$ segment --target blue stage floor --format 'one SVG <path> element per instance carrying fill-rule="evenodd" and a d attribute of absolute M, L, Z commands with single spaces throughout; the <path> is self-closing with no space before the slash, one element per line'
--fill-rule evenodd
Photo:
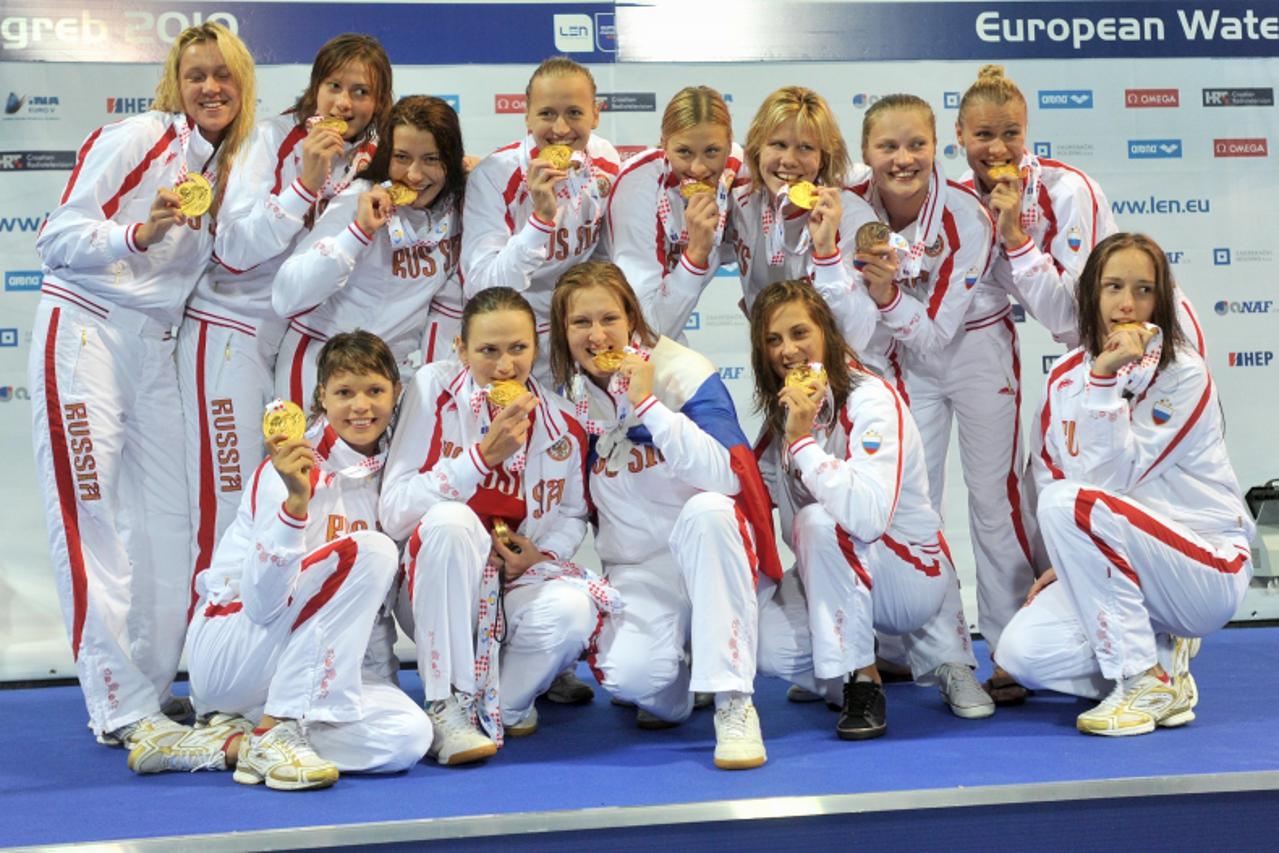
<path fill-rule="evenodd" d="M 756 695 L 769 755 L 768 765 L 755 771 L 729 773 L 712 767 L 713 714 L 704 710 L 682 727 L 652 733 L 635 728 L 633 710 L 611 706 L 601 690 L 592 706 L 570 708 L 540 703 L 541 729 L 534 737 L 512 741 L 485 765 L 445 769 L 429 761 L 392 778 L 344 776 L 333 789 L 294 795 L 234 784 L 229 774 L 208 773 L 136 777 L 125 768 L 125 752 L 98 746 L 84 727 L 84 709 L 77 687 L 0 691 L 6 741 L 0 766 L 0 845 L 30 845 L 536 812 L 647 806 L 773 797 L 812 797 L 880 792 L 929 791 L 1146 777 L 1256 773 L 1279 770 L 1276 712 L 1279 705 L 1279 629 L 1235 629 L 1212 636 L 1193 665 L 1201 694 L 1197 720 L 1187 727 L 1124 740 L 1088 737 L 1076 733 L 1073 719 L 1089 703 L 1045 694 L 982 722 L 953 718 L 934 689 L 890 684 L 888 736 L 860 744 L 837 741 L 832 731 L 836 716 L 821 704 L 788 704 L 783 682 L 760 678 Z M 402 673 L 409 693 L 422 696 L 415 672 Z"/>

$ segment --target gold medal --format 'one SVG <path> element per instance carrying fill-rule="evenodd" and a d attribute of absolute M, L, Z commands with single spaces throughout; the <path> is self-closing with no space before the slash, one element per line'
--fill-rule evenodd
<path fill-rule="evenodd" d="M 618 370 L 622 362 L 626 358 L 626 353 L 618 350 L 608 350 L 602 352 L 596 353 L 593 358 L 594 365 L 603 372 L 612 373 Z"/>
<path fill-rule="evenodd" d="M 826 383 L 827 375 L 821 364 L 816 363 L 798 366 L 790 370 L 786 375 L 784 383 L 786 387 L 798 387 L 810 389 L 821 383 Z"/>
<path fill-rule="evenodd" d="M 815 206 L 818 196 L 817 186 L 807 181 L 799 181 L 789 186 L 788 197 L 792 204 L 803 209 L 810 210 Z"/>
<path fill-rule="evenodd" d="M 873 247 L 888 243 L 892 233 L 888 225 L 878 221 L 871 221 L 860 226 L 855 235 L 855 247 L 857 252 L 869 252 Z"/>
<path fill-rule="evenodd" d="M 1019 178 L 1019 170 L 1009 162 L 992 168 L 988 172 L 989 178 L 994 181 L 1001 181 L 1009 178 L 1014 179 Z"/>
<path fill-rule="evenodd" d="M 306 428 L 306 416 L 300 407 L 290 401 L 276 399 L 267 405 L 262 422 L 264 436 L 269 439 L 276 435 L 283 434 L 291 442 L 302 438 Z"/>
<path fill-rule="evenodd" d="M 510 405 L 525 393 L 526 389 L 523 384 L 512 380 L 499 380 L 492 383 L 489 389 L 488 399 L 498 408 L 503 409 Z"/>
<path fill-rule="evenodd" d="M 501 518 L 494 518 L 492 524 L 492 533 L 503 545 L 510 546 L 510 533 L 508 525 Z"/>
<path fill-rule="evenodd" d="M 417 190 L 415 190 L 403 183 L 398 181 L 393 181 L 387 189 L 393 204 L 397 207 L 411 205 L 417 198 L 419 194 Z"/>
<path fill-rule="evenodd" d="M 571 160 L 573 151 L 569 146 L 556 144 L 547 146 L 540 151 L 539 158 L 546 161 L 554 168 L 558 170 L 567 170 L 571 164 Z"/>
<path fill-rule="evenodd" d="M 331 128 L 335 130 L 341 135 L 345 135 L 349 127 L 348 123 L 343 119 L 336 117 L 328 117 L 315 122 L 315 127 L 327 128 Z"/>
<path fill-rule="evenodd" d="M 703 193 L 715 193 L 717 188 L 713 185 L 703 181 L 693 181 L 684 183 L 680 187 L 681 196 L 686 200 L 690 199 L 695 195 Z"/>
<path fill-rule="evenodd" d="M 202 215 L 208 211 L 211 206 L 213 196 L 211 186 L 206 178 L 199 174 L 188 174 L 187 178 L 173 189 L 179 197 L 179 209 L 186 218 L 194 218 Z"/>

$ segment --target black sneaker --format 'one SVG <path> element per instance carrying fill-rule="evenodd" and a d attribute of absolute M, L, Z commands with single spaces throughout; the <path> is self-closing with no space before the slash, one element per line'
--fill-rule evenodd
<path fill-rule="evenodd" d="M 836 727 L 838 738 L 846 740 L 860 740 L 873 738 L 883 735 L 886 731 L 886 702 L 884 690 L 881 685 L 868 681 L 851 681 L 844 684 L 844 702 Z"/>

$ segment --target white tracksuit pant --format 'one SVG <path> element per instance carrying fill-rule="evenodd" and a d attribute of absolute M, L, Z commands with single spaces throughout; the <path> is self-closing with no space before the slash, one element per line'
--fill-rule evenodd
<path fill-rule="evenodd" d="M 606 577 L 621 595 L 624 610 L 603 620 L 589 660 L 598 680 L 611 694 L 668 721 L 683 721 L 692 712 L 693 692 L 752 692 L 756 669 L 757 607 L 752 575 L 733 501 L 722 494 L 706 492 L 692 496 L 679 512 L 669 538 L 670 552 L 637 564 L 607 565 Z"/>
<path fill-rule="evenodd" d="M 760 672 L 781 677 L 837 703 L 842 701 L 843 676 L 875 661 L 875 631 L 906 635 L 933 620 L 946 597 L 954 571 L 941 549 L 901 546 L 901 554 L 881 539 L 867 544 L 848 537 L 819 503 L 806 506 L 795 516 L 792 540 L 797 561 L 795 570 L 787 572 L 780 584 L 760 584 Z"/>
<path fill-rule="evenodd" d="M 256 723 L 263 715 L 301 721 L 314 750 L 346 772 L 394 772 L 410 767 L 424 756 L 432 741 L 431 723 L 423 710 L 396 686 L 364 678 L 361 665 L 375 617 L 397 572 L 398 552 L 393 542 L 381 532 L 361 531 L 331 542 L 308 555 L 297 586 L 286 609 L 267 625 L 254 624 L 236 604 L 202 606 L 193 619 L 186 646 L 192 694 L 198 713 L 222 712 L 239 714 Z"/>
<path fill-rule="evenodd" d="M 491 548 L 491 537 L 474 511 L 461 502 L 442 502 L 430 508 L 416 529 L 421 541 L 417 562 L 404 576 L 395 612 L 404 631 L 414 638 L 425 697 L 429 701 L 449 698 L 453 688 L 468 694 L 475 694 L 475 637 L 480 601 L 481 579 Z M 508 722 L 522 719 L 559 672 L 573 665 L 583 652 L 596 622 L 596 609 L 587 594 L 570 584 L 552 580 L 519 586 L 505 591 L 505 636 L 500 650 L 499 689 L 502 718 Z"/>
<path fill-rule="evenodd" d="M 190 491 L 189 503 L 192 532 L 191 559 L 196 574 L 207 569 L 223 532 L 236 517 L 243 492 L 266 453 L 261 425 L 264 408 L 274 396 L 274 367 L 282 328 L 271 328 L 272 324 L 264 324 L 257 329 L 235 320 L 218 321 L 187 316 L 182 323 L 177 350 L 178 373 L 186 432 L 186 462 Z"/>
<path fill-rule="evenodd" d="M 170 329 L 138 312 L 113 307 L 106 318 L 46 296 L 36 310 L 29 367 L 36 466 L 45 501 L 52 567 L 93 731 L 109 732 L 157 711 L 167 698 L 180 657 L 190 596 L 190 541 L 181 416 Z"/>
<path fill-rule="evenodd" d="M 1011 621 L 996 652 L 996 661 L 1024 685 L 1095 698 L 1104 694 L 1110 682 L 1146 671 L 1157 662 L 1169 668 L 1171 643 L 1166 635 L 1200 637 L 1224 625 L 1236 611 L 1251 578 L 1248 543 L 1241 538 L 1211 541 L 1131 500 L 1070 480 L 1052 482 L 1039 496 L 1038 521 L 1059 581 L 1047 587 Z"/>

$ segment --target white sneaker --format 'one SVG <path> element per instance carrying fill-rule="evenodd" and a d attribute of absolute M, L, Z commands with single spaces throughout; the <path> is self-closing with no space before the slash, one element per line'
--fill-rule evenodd
<path fill-rule="evenodd" d="M 579 705 L 591 702 L 595 695 L 592 687 L 578 677 L 572 669 L 567 669 L 558 674 L 547 691 L 544 695 L 549 701 L 559 704 Z"/>
<path fill-rule="evenodd" d="M 262 735 L 251 735 L 242 745 L 233 779 L 238 783 L 252 785 L 265 782 L 267 787 L 276 790 L 301 790 L 329 787 L 339 779 L 339 771 L 335 764 L 319 756 L 310 745 L 297 720 L 283 720 Z"/>
<path fill-rule="evenodd" d="M 539 725 L 539 719 L 537 709 L 534 705 L 521 719 L 511 724 L 504 726 L 505 735 L 514 738 L 527 737 L 537 732 Z"/>
<path fill-rule="evenodd" d="M 166 730 L 141 739 L 128 755 L 128 767 L 136 773 L 145 774 L 175 771 L 190 772 L 205 770 L 221 771 L 227 769 L 226 749 L 233 739 L 246 735 L 245 726 L 252 727 L 243 718 L 220 715 L 226 719 L 221 722 L 202 726 L 182 732 Z"/>
<path fill-rule="evenodd" d="M 989 717 L 995 713 L 995 703 L 977 681 L 973 671 L 967 665 L 959 663 L 947 663 L 939 666 L 934 672 L 941 693 L 953 714 L 964 719 L 977 719 Z"/>
<path fill-rule="evenodd" d="M 824 697 L 796 684 L 793 684 L 788 687 L 786 697 L 789 702 L 798 703 L 808 703 L 822 701 Z"/>
<path fill-rule="evenodd" d="M 1077 729 L 1082 733 L 1115 737 L 1146 734 L 1154 731 L 1156 727 L 1177 727 L 1193 721 L 1195 717 L 1191 700 L 1183 686 L 1176 683 L 1179 679 L 1164 681 L 1154 675 L 1144 674 L 1119 680 L 1112 691 L 1099 705 L 1077 716 Z"/>
<path fill-rule="evenodd" d="M 451 696 L 447 699 L 428 702 L 425 708 L 433 727 L 433 741 L 427 756 L 435 758 L 439 764 L 449 766 L 476 762 L 492 756 L 497 752 L 496 743 L 479 731 L 471 721 L 470 716 L 459 702 L 456 696 Z"/>
<path fill-rule="evenodd" d="M 763 765 L 766 761 L 766 754 L 757 713 L 749 697 L 735 698 L 715 712 L 714 723 L 716 735 L 716 745 L 714 753 L 714 763 L 716 767 L 728 770 L 750 769 Z"/>
<path fill-rule="evenodd" d="M 1200 638 L 1192 638 L 1174 637 L 1173 660 L 1173 670 L 1171 674 L 1176 685 L 1183 694 L 1179 704 L 1186 706 L 1192 711 L 1197 706 L 1199 697 L 1196 682 L 1190 670 L 1190 661 L 1198 654 L 1202 642 Z"/>
<path fill-rule="evenodd" d="M 108 746 L 131 749 L 143 739 L 161 732 L 172 732 L 185 733 L 189 728 L 173 721 L 162 712 L 156 711 L 134 722 L 97 736 L 98 743 Z"/>

